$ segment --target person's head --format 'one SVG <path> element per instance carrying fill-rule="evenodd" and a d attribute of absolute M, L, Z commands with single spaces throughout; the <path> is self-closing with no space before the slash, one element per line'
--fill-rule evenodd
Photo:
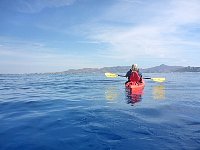
<path fill-rule="evenodd" d="M 138 71 L 138 67 L 137 64 L 133 64 L 132 67 L 132 71 Z"/>

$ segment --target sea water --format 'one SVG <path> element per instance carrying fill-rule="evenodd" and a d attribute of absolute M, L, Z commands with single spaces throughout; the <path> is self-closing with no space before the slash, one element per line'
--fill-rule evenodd
<path fill-rule="evenodd" d="M 149 77 L 166 77 L 165 83 L 158 83 L 150 80 L 146 80 L 146 85 L 142 95 L 130 95 L 126 92 L 124 84 L 126 79 L 121 77 L 115 78 L 107 78 L 102 74 L 41 74 L 13 75 L 0 75 L 0 150 L 75 150 L 79 149 L 92 150 L 128 150 L 139 149 L 144 150 L 151 149 L 155 150 L 162 149 L 173 149 L 177 150 L 200 149 L 200 73 L 179 73 L 157 74 L 146 74 L 142 76 Z"/>

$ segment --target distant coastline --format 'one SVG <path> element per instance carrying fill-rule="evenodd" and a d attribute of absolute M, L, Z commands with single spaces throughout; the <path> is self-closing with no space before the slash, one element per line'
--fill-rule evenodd
<path fill-rule="evenodd" d="M 56 72 L 38 73 L 20 73 L 23 74 L 71 74 L 88 73 L 103 73 L 107 72 L 120 73 L 126 73 L 130 68 L 130 66 L 115 66 L 113 67 L 94 68 L 89 68 L 75 69 L 71 69 L 64 71 L 60 72 Z M 163 64 L 161 64 L 161 65 L 149 68 L 143 69 L 144 68 L 140 68 L 140 71 L 143 73 L 164 73 L 181 72 L 200 72 L 200 67 L 196 67 L 188 66 L 187 67 L 181 66 L 170 66 Z M 12 75 L 11 73 L 10 75 Z"/>
<path fill-rule="evenodd" d="M 110 67 L 96 68 L 92 68 L 74 69 L 70 69 L 66 71 L 60 72 L 52 72 L 52 74 L 67 74 L 84 73 L 100 73 L 111 72 L 126 73 L 130 68 L 130 66 L 116 66 L 114 67 Z M 170 66 L 163 64 L 161 64 L 161 65 L 149 68 L 143 69 L 141 67 L 140 71 L 143 73 L 162 73 L 179 72 L 200 72 L 200 67 L 193 67 L 189 66 L 185 67 L 181 66 Z"/>

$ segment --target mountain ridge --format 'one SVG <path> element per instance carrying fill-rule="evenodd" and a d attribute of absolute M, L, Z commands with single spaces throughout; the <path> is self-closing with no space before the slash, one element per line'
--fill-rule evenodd
<path fill-rule="evenodd" d="M 144 69 L 142 68 L 140 68 L 140 71 L 143 73 L 162 73 L 179 72 L 200 72 L 200 67 L 193 67 L 187 66 L 189 67 L 179 66 L 171 66 L 163 64 L 161 64 L 161 65 Z M 67 74 L 82 73 L 101 73 L 110 72 L 125 73 L 132 67 L 130 66 L 113 66 L 115 67 L 111 67 L 95 68 L 90 68 L 74 69 L 70 69 L 66 71 L 60 72 L 52 72 L 55 73 Z"/>

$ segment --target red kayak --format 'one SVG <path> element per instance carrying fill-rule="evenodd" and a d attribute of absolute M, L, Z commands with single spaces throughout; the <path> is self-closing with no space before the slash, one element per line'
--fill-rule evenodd
<path fill-rule="evenodd" d="M 126 88 L 130 91 L 131 94 L 142 94 L 143 90 L 145 86 L 145 83 L 143 79 L 141 83 L 133 82 L 129 82 L 125 84 Z"/>

